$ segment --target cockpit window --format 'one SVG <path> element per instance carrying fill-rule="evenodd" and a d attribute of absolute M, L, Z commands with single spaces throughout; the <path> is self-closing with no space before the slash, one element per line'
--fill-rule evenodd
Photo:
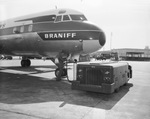
<path fill-rule="evenodd" d="M 55 22 L 60 22 L 62 18 L 62 15 L 58 16 L 57 15 Z"/>
<path fill-rule="evenodd" d="M 71 19 L 74 20 L 79 20 L 83 21 L 87 20 L 85 16 L 83 15 L 70 15 Z"/>
<path fill-rule="evenodd" d="M 63 15 L 63 21 L 67 21 L 70 20 L 69 16 L 67 15 Z"/>
<path fill-rule="evenodd" d="M 80 16 L 80 14 L 76 15 L 77 14 L 72 14 L 70 15 L 60 15 L 56 17 L 55 22 L 59 22 L 68 21 L 73 21 L 71 20 L 76 21 L 83 21 L 87 20 L 85 16 L 81 14 Z"/>

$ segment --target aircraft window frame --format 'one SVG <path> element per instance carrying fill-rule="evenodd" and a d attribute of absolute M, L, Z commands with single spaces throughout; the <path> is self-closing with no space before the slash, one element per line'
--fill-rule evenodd
<path fill-rule="evenodd" d="M 62 15 L 58 15 L 58 16 L 56 16 L 55 22 L 61 22 L 62 21 Z M 60 18 L 59 17 L 60 17 Z M 59 19 L 58 18 L 59 18 Z"/>
<path fill-rule="evenodd" d="M 21 25 L 20 30 L 21 33 L 24 32 L 24 26 L 22 26 Z"/>
<path fill-rule="evenodd" d="M 74 21 L 87 21 L 87 17 L 86 19 L 85 15 L 81 14 L 70 14 L 71 19 Z M 83 19 L 80 18 L 82 17 Z M 81 19 L 77 19 L 78 18 L 79 18 Z"/>
<path fill-rule="evenodd" d="M 31 32 L 33 29 L 33 25 L 29 25 L 28 27 L 28 31 Z"/>
<path fill-rule="evenodd" d="M 63 16 L 63 21 L 71 21 L 71 19 L 69 15 L 64 15 Z M 68 17 L 68 19 L 64 19 L 64 17 L 68 16 L 66 17 Z"/>

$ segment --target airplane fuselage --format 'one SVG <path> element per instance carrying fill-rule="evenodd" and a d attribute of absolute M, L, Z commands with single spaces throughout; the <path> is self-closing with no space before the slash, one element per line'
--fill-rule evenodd
<path fill-rule="evenodd" d="M 59 53 L 57 52 L 65 51 L 71 54 L 74 53 L 82 53 L 84 54 L 93 52 L 101 48 L 105 43 L 105 36 L 102 30 L 95 25 L 87 21 L 86 19 L 84 20 L 85 17 L 80 14 L 82 13 L 74 12 L 74 10 L 72 14 L 70 10 L 68 13 L 66 9 L 65 13 L 63 10 L 55 10 L 55 13 L 51 12 L 50 13 L 52 14 L 48 15 L 39 16 L 31 17 L 27 17 L 22 18 L 14 19 L 12 23 L 8 21 L 8 22 L 1 23 L 0 34 L 0 54 L 12 55 L 17 56 L 33 56 L 50 57 L 54 57 Z M 76 17 L 78 18 L 76 21 L 75 15 L 81 15 Z"/>

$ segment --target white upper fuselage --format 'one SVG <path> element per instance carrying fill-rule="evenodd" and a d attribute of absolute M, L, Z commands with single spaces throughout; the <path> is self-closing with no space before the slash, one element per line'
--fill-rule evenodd
<path fill-rule="evenodd" d="M 0 54 L 14 55 L 21 56 L 37 56 L 54 57 L 59 52 L 63 51 L 67 52 L 71 54 L 78 53 L 90 53 L 100 49 L 105 43 L 105 36 L 102 30 L 95 25 L 87 21 L 86 17 L 80 12 L 74 10 L 66 9 L 56 9 L 58 10 L 53 10 L 35 14 L 25 16 L 7 20 L 2 22 L 0 22 Z"/>
<path fill-rule="evenodd" d="M 33 18 L 42 17 L 51 15 L 55 15 L 58 16 L 62 14 L 62 15 L 66 15 L 73 14 L 78 15 L 76 14 L 82 15 L 82 13 L 71 9 L 58 9 L 54 10 L 51 10 L 38 13 L 36 13 L 32 14 L 19 17 L 15 18 L 8 19 L 4 21 L 0 21 L 0 29 L 2 28 L 6 28 L 11 27 L 23 25 L 33 24 L 34 22 L 33 23 Z M 49 22 L 51 21 L 46 21 Z M 44 20 L 43 22 L 45 22 Z M 55 18 L 54 19 L 55 21 Z M 18 21 L 20 22 L 17 22 Z"/>

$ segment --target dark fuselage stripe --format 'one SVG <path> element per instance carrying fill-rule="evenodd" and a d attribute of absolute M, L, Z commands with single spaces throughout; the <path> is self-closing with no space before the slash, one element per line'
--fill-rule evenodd
<path fill-rule="evenodd" d="M 24 25 L 24 29 L 22 33 L 21 30 L 21 26 L 17 26 L 8 28 L 0 29 L 0 36 L 6 35 L 10 35 L 15 34 L 17 33 L 13 33 L 14 28 L 16 28 L 16 30 L 20 32 L 18 32 L 19 34 L 26 33 L 37 32 L 41 31 L 39 32 L 51 31 L 49 32 L 53 31 L 51 32 L 56 31 L 99 31 L 101 30 L 94 27 L 91 25 L 87 25 L 86 23 L 82 22 L 77 22 L 71 21 L 69 22 L 61 22 L 57 23 L 47 22 L 43 23 L 45 22 L 40 23 L 36 24 L 38 23 L 35 24 Z M 32 25 L 32 29 L 33 30 L 29 31 L 29 27 Z"/>
<path fill-rule="evenodd" d="M 46 41 L 61 40 L 98 40 L 100 35 L 100 32 L 94 31 L 65 31 L 63 32 L 38 32 L 38 34 L 41 38 L 42 40 Z"/>

